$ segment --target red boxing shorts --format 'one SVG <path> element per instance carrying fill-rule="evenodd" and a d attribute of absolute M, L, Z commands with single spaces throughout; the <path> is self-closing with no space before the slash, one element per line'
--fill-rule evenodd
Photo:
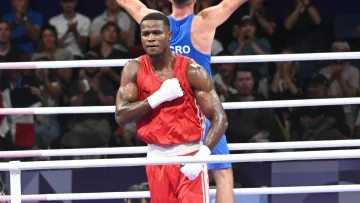
<path fill-rule="evenodd" d="M 195 180 L 189 180 L 186 176 L 182 174 L 180 170 L 181 166 L 179 165 L 166 165 L 146 166 L 146 171 L 150 190 L 151 198 L 151 203 L 209 203 L 209 187 L 207 166 L 208 165 L 204 164 L 203 170 Z M 195 154 L 196 152 L 191 153 L 185 156 L 190 156 Z"/>

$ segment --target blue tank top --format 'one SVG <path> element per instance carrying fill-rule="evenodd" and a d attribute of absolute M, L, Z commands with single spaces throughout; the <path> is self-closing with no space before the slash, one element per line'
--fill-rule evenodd
<path fill-rule="evenodd" d="M 211 54 L 205 54 L 201 53 L 197 50 L 194 47 L 191 40 L 191 28 L 192 22 L 195 16 L 196 15 L 192 14 L 181 20 L 177 20 L 170 16 L 167 17 L 170 21 L 170 28 L 173 34 L 172 39 L 170 42 L 170 47 L 173 52 L 186 56 L 193 59 L 199 64 L 204 67 L 210 76 L 210 78 L 212 78 L 210 61 L 211 63 Z"/>

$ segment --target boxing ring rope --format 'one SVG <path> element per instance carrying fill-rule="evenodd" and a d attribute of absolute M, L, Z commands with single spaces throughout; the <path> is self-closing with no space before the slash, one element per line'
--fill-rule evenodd
<path fill-rule="evenodd" d="M 112 167 L 136 166 L 153 165 L 180 164 L 185 163 L 209 163 L 232 162 L 257 162 L 272 161 L 317 160 L 340 159 L 355 159 L 360 156 L 360 152 L 359 148 L 354 150 L 337 150 L 319 151 L 297 152 L 285 152 L 265 153 L 243 154 L 219 155 L 214 155 L 207 157 L 167 157 L 141 158 L 106 159 L 80 160 L 54 161 L 26 162 L 14 161 L 7 163 L 0 163 L 0 171 L 10 171 L 11 193 L 11 203 L 20 203 L 22 198 L 26 197 L 21 195 L 21 170 L 32 170 L 55 169 L 89 168 Z M 300 189 L 312 191 L 313 193 L 324 192 L 351 192 L 360 191 L 360 185 L 349 185 L 345 186 L 335 185 L 333 186 L 317 186 L 310 189 L 306 187 L 290 187 L 285 190 L 289 193 L 298 193 Z M 264 194 L 284 194 L 284 188 L 269 188 L 269 190 L 256 188 L 257 193 Z M 34 195 L 27 197 L 34 200 L 30 198 L 38 198 L 42 200 L 53 200 L 47 198 L 55 197 L 64 198 L 60 194 L 56 196 L 46 195 Z M 130 198 L 129 196 L 121 196 L 128 193 L 116 193 L 117 197 Z M 245 193 L 250 189 L 240 189 L 241 194 L 255 194 L 253 193 Z M 102 197 L 93 194 L 88 196 L 93 198 Z M 72 197 L 76 198 L 76 194 L 67 194 Z M 84 198 L 88 197 L 84 194 L 80 194 Z M 106 194 L 104 192 L 103 195 L 111 195 L 111 193 Z"/>
<path fill-rule="evenodd" d="M 331 60 L 360 59 L 360 52 L 334 52 L 332 53 L 315 53 L 293 54 L 282 54 L 260 55 L 236 56 L 216 56 L 211 58 L 211 63 L 245 63 L 266 62 L 289 61 L 303 61 L 326 60 Z M 117 59 L 111 60 L 86 60 L 72 61 L 40 62 L 26 62 L 4 63 L 0 63 L 0 69 L 37 69 L 60 68 L 73 68 L 106 67 L 117 67 L 122 66 L 130 59 Z"/>
<path fill-rule="evenodd" d="M 340 98 L 318 99 L 290 100 L 261 101 L 251 102 L 235 102 L 223 103 L 223 107 L 228 110 L 239 109 L 267 108 L 274 108 L 295 107 L 318 106 L 346 105 L 360 104 L 360 97 L 355 97 L 353 98 Z M 0 115 L 20 115 L 33 114 L 37 115 L 44 114 L 79 114 L 102 113 L 115 113 L 115 106 L 79 106 L 77 107 L 45 107 L 23 108 L 0 108 Z"/>
<path fill-rule="evenodd" d="M 287 194 L 292 194 L 315 193 L 323 193 L 346 192 L 356 192 L 360 191 L 360 185 L 328 185 L 324 186 L 296 186 L 286 187 L 256 188 L 252 188 L 234 189 L 234 195 L 264 195 Z M 150 192 L 138 191 L 140 192 L 113 192 L 91 193 L 86 193 L 54 194 L 32 195 L 22 195 L 20 200 L 27 201 L 54 201 L 77 200 L 94 200 L 117 199 L 140 198 L 150 198 Z M 0 201 L 9 201 L 11 198 L 11 196 L 0 196 Z M 210 196 L 215 196 L 216 192 L 216 189 L 210 189 Z"/>
<path fill-rule="evenodd" d="M 66 149 L 44 150 L 34 150 L 12 151 L 0 151 L 0 158 L 10 158 L 33 157 L 38 157 L 77 156 L 104 155 L 134 154 L 143 154 L 147 153 L 147 146 L 143 147 L 128 147 L 100 148 Z M 332 141 L 309 141 L 287 142 L 280 142 L 258 143 L 248 143 L 228 144 L 229 150 L 232 151 L 241 151 L 264 150 L 276 150 L 299 149 L 326 148 L 354 147 L 360 147 L 360 140 L 338 140 Z"/>

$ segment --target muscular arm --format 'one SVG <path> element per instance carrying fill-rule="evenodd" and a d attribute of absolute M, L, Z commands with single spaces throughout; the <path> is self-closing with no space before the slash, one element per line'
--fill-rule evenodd
<path fill-rule="evenodd" d="M 201 17 L 203 22 L 202 21 L 203 26 L 202 27 L 208 31 L 213 31 L 219 26 L 225 22 L 233 13 L 237 9 L 243 4 L 248 1 L 246 0 L 223 0 L 221 3 L 215 6 L 207 8 L 200 12 L 197 16 Z"/>
<path fill-rule="evenodd" d="M 149 14 L 155 12 L 160 12 L 155 10 L 147 8 L 140 0 L 117 0 L 117 3 L 123 8 L 139 23 L 140 23 L 143 18 L 144 17 Z"/>
<path fill-rule="evenodd" d="M 130 60 L 124 67 L 121 78 L 120 87 L 117 93 L 116 100 L 116 105 L 115 116 L 116 122 L 120 125 L 124 125 L 128 123 L 135 122 L 139 120 L 152 111 L 152 109 L 147 100 L 142 101 L 138 101 L 138 87 L 136 83 L 137 74 L 139 69 L 139 60 Z"/>
<path fill-rule="evenodd" d="M 190 62 L 187 69 L 187 78 L 190 85 L 193 89 L 195 94 L 195 98 L 200 107 L 201 110 L 205 115 L 211 122 L 209 130 L 206 137 L 205 145 L 211 150 L 216 146 L 226 130 L 228 125 L 227 118 L 223 108 L 220 100 L 213 87 L 209 76 L 205 69 L 194 62 Z"/>

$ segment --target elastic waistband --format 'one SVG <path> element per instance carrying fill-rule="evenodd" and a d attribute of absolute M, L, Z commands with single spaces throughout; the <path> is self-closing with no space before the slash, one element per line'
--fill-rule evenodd
<path fill-rule="evenodd" d="M 163 157 L 176 156 L 185 155 L 195 151 L 199 150 L 201 146 L 201 142 L 190 142 L 188 143 L 180 144 L 168 146 L 163 146 L 151 144 L 148 145 L 148 148 L 147 157 Z"/>

